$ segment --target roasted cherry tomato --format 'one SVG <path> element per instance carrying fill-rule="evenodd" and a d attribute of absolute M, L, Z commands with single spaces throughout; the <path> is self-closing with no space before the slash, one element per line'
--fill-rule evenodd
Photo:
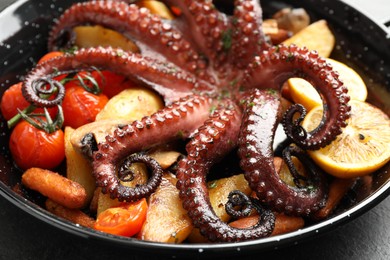
<path fill-rule="evenodd" d="M 83 125 L 94 121 L 97 115 L 104 107 L 108 101 L 108 97 L 103 94 L 93 94 L 86 90 L 82 87 L 75 84 L 66 84 L 66 89 L 65 96 L 62 103 L 63 110 L 64 116 L 64 126 L 70 126 L 76 128 Z"/>
<path fill-rule="evenodd" d="M 92 88 L 94 87 L 92 83 L 87 78 L 92 78 L 95 82 L 95 83 L 99 88 L 102 92 L 104 94 L 109 98 L 114 96 L 124 90 L 130 88 L 137 86 L 135 83 L 123 76 L 110 71 L 100 71 L 84 72 L 85 71 L 78 73 L 78 76 L 84 79 L 84 83 L 87 87 Z M 80 86 L 80 82 L 76 80 L 68 83 L 68 85 L 76 85 Z"/>
<path fill-rule="evenodd" d="M 52 169 L 59 165 L 65 158 L 64 135 L 63 130 L 57 130 L 52 133 L 48 133 L 35 127 L 26 121 L 23 120 L 18 123 L 12 131 L 10 138 L 9 145 L 10 150 L 15 162 L 20 168 L 25 169 L 33 167 L 37 167 L 49 169 Z"/>
<path fill-rule="evenodd" d="M 145 198 L 144 198 L 134 203 L 125 203 L 120 206 L 107 209 L 98 215 L 94 227 L 97 230 L 116 235 L 125 236 L 129 237 L 135 235 L 140 231 L 145 220 L 148 206 Z"/>
<path fill-rule="evenodd" d="M 136 87 L 136 84 L 130 80 L 123 76 L 112 72 L 110 71 L 101 71 L 100 73 L 98 72 L 92 72 L 95 74 L 99 74 L 99 76 L 97 76 L 99 86 L 101 86 L 102 92 L 104 94 L 108 97 L 110 98 L 116 95 L 122 91 L 129 88 Z"/>
<path fill-rule="evenodd" d="M 48 60 L 59 56 L 63 56 L 64 54 L 63 52 L 57 51 L 53 51 L 51 52 L 50 52 L 41 57 L 39 61 L 38 60 L 38 64 L 40 64 Z"/>
<path fill-rule="evenodd" d="M 18 113 L 18 109 L 23 110 L 28 107 L 29 107 L 30 103 L 26 100 L 22 94 L 21 87 L 22 89 L 22 82 L 13 85 L 5 91 L 1 100 L 1 104 L 0 106 L 1 112 L 5 120 L 9 120 L 13 117 Z M 57 112 L 57 108 L 49 108 L 48 110 L 51 116 L 55 116 Z M 30 112 L 37 113 L 43 113 L 43 109 L 37 108 L 34 110 Z"/>

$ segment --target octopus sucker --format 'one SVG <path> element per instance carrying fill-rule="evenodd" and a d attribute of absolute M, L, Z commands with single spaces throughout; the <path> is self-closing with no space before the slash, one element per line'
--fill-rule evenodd
<path fill-rule="evenodd" d="M 259 1 L 253 0 L 249 1 L 243 0 L 235 0 L 235 8 L 233 17 L 234 25 L 234 30 L 232 33 L 232 44 L 231 46 L 233 55 L 233 59 L 238 68 L 244 68 L 252 61 L 254 56 L 259 53 L 263 49 L 270 46 L 261 28 L 262 22 L 262 14 Z"/>
<path fill-rule="evenodd" d="M 49 50 L 56 50 L 72 44 L 72 27 L 85 24 L 98 24 L 116 31 L 133 40 L 140 49 L 140 53 L 132 53 L 110 47 L 101 47 L 82 49 L 47 61 L 36 66 L 27 76 L 22 88 L 23 95 L 29 102 L 39 107 L 57 106 L 64 97 L 65 90 L 61 83 L 55 81 L 54 76 L 86 70 L 110 70 L 157 92 L 163 99 L 165 107 L 143 119 L 122 125 L 108 134 L 104 140 L 95 145 L 92 135 L 85 136 L 86 142 L 92 142 L 91 149 L 85 149 L 86 155 L 91 161 L 96 184 L 105 193 L 122 201 L 133 201 L 150 195 L 161 182 L 161 171 L 154 161 L 144 156 L 145 151 L 159 145 L 180 139 L 186 146 L 183 157 L 174 168 L 178 179 L 177 185 L 182 203 L 196 227 L 211 241 L 239 241 L 269 236 L 274 226 L 275 211 L 293 215 L 309 217 L 322 207 L 328 192 L 324 174 L 306 155 L 304 150 L 321 148 L 329 144 L 340 133 L 350 115 L 349 96 L 337 73 L 317 52 L 295 46 L 273 45 L 262 29 L 262 11 L 258 0 L 235 0 L 233 13 L 228 14 L 218 10 L 210 0 L 195 1 L 187 0 L 167 0 L 162 2 L 180 9 L 177 19 L 168 21 L 158 17 L 128 1 L 88 1 L 73 5 L 58 19 L 49 36 Z M 232 193 L 230 203 L 244 201 L 265 206 L 253 206 L 262 217 L 259 223 L 248 229 L 233 228 L 219 219 L 211 207 L 206 183 L 208 174 L 212 166 L 238 148 L 240 167 L 251 188 L 257 194 L 257 202 L 236 192 Z M 300 126 L 306 112 L 302 105 L 294 104 L 282 115 L 280 101 L 281 85 L 292 76 L 306 79 L 316 88 L 323 100 L 325 113 L 319 126 L 311 132 L 307 132 Z M 280 178 L 274 164 L 274 153 L 272 146 L 278 124 L 282 124 L 291 145 L 284 151 L 284 159 L 296 181 L 295 186 L 289 186 Z M 121 184 L 121 178 L 128 178 L 120 173 L 121 163 L 141 161 L 148 165 L 152 173 L 148 183 L 136 188 L 130 188 Z M 307 165 L 307 175 L 301 177 L 290 163 L 292 155 Z M 48 85 L 57 96 L 53 99 L 41 98 Z"/>

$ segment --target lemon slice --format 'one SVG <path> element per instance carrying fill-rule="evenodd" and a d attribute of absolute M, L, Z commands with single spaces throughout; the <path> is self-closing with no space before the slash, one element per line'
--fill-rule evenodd
<path fill-rule="evenodd" d="M 354 100 L 365 101 L 367 97 L 367 89 L 366 85 L 363 80 L 360 76 L 355 70 L 343 63 L 335 60 L 333 59 L 327 58 L 326 60 L 332 65 L 333 69 L 339 73 L 339 77 L 341 81 L 343 81 L 348 90 L 348 94 L 350 98 Z"/>
<path fill-rule="evenodd" d="M 348 178 L 360 176 L 371 173 L 375 171 L 387 163 L 390 159 L 390 118 L 383 112 L 374 106 L 362 101 L 350 100 L 351 110 L 351 116 L 341 134 L 329 145 L 321 149 L 307 152 L 318 165 L 330 174 L 340 178 Z M 307 115 L 303 122 L 302 126 L 308 131 L 313 130 L 319 123 L 322 117 L 323 106 L 319 106 L 312 109 Z"/>
<path fill-rule="evenodd" d="M 289 94 L 293 102 L 296 103 L 303 105 L 306 109 L 308 111 L 309 111 L 315 107 L 322 105 L 322 101 L 320 96 L 319 94 L 311 84 L 307 81 L 301 78 L 290 78 L 287 83 L 288 83 L 288 88 Z"/>
<path fill-rule="evenodd" d="M 363 80 L 357 72 L 343 63 L 329 58 L 327 58 L 326 61 L 332 65 L 334 70 L 338 72 L 340 80 L 343 81 L 348 90 L 348 94 L 352 100 L 356 100 L 365 101 L 367 97 L 367 89 L 366 85 Z M 292 100 L 296 103 L 302 104 L 308 111 L 312 109 L 317 106 L 322 105 L 322 101 L 320 96 L 311 84 L 305 80 L 300 78 L 292 78 L 288 80 L 289 94 Z"/>

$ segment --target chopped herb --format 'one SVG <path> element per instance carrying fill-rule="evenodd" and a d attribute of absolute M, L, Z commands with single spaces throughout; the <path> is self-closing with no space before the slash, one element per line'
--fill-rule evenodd
<path fill-rule="evenodd" d="M 225 51 L 229 51 L 232 45 L 232 30 L 230 29 L 227 30 L 222 33 L 223 50 L 224 49 Z"/>
<path fill-rule="evenodd" d="M 61 51 L 68 54 L 72 54 L 73 55 L 77 50 L 78 52 L 78 48 L 77 46 L 73 46 L 73 47 L 66 49 L 61 49 Z"/>
<path fill-rule="evenodd" d="M 209 181 L 208 188 L 211 189 L 218 187 L 217 186 L 217 180 L 215 180 L 210 182 Z"/>
<path fill-rule="evenodd" d="M 247 106 L 250 107 L 256 106 L 255 105 L 255 103 L 254 102 L 250 102 L 250 104 L 249 102 Z"/>
<path fill-rule="evenodd" d="M 231 94 L 228 90 L 222 90 L 221 94 L 221 98 L 230 98 Z"/>
<path fill-rule="evenodd" d="M 310 192 L 312 192 L 316 191 L 317 188 L 316 187 L 312 185 L 308 185 L 307 187 L 306 185 L 306 189 Z"/>
<path fill-rule="evenodd" d="M 293 53 L 289 53 L 287 57 L 286 61 L 289 62 L 293 61 L 295 57 Z"/>
<path fill-rule="evenodd" d="M 177 137 L 181 139 L 185 138 L 184 137 L 184 132 L 181 130 L 179 130 L 176 134 Z"/>
<path fill-rule="evenodd" d="M 215 105 L 211 107 L 210 110 L 210 114 L 212 114 L 216 111 L 217 107 Z"/>
<path fill-rule="evenodd" d="M 231 85 L 229 86 L 234 86 L 238 83 L 238 79 L 236 79 L 232 80 L 229 84 Z"/>

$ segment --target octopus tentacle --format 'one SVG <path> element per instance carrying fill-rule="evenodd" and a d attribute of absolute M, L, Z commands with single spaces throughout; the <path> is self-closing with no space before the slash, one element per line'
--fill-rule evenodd
<path fill-rule="evenodd" d="M 131 155 L 125 159 L 124 164 L 127 166 L 133 163 L 139 162 L 143 163 L 147 166 L 152 170 L 151 176 L 146 184 L 138 185 L 135 187 L 128 187 L 121 184 L 114 187 L 110 185 L 110 197 L 114 199 L 114 198 L 118 198 L 119 201 L 137 201 L 140 199 L 150 195 L 155 191 L 161 182 L 163 173 L 163 170 L 158 162 L 149 156 L 142 154 L 139 153 Z M 122 181 L 127 181 L 122 174 L 118 179 Z M 102 193 L 107 193 L 107 187 L 102 187 Z M 118 193 L 121 196 L 117 196 Z"/>
<path fill-rule="evenodd" d="M 186 148 L 188 154 L 187 157 L 179 162 L 179 168 L 177 173 L 179 194 L 183 202 L 183 206 L 187 211 L 195 226 L 199 228 L 200 232 L 211 241 L 236 241 L 259 238 L 267 236 L 272 232 L 274 225 L 274 215 L 270 214 L 264 214 L 263 220 L 250 229 L 236 229 L 221 221 L 216 215 L 212 208 L 208 195 L 206 180 L 206 176 L 211 166 L 214 162 L 222 157 L 236 145 L 240 126 L 241 113 L 237 107 L 232 104 L 231 108 L 227 108 L 216 111 L 204 124 L 193 138 Z"/>
<path fill-rule="evenodd" d="M 92 167 L 97 186 L 102 187 L 102 191 L 110 193 L 110 196 L 121 200 L 132 201 L 146 195 L 139 191 L 142 194 L 136 194 L 133 189 L 122 185 L 117 175 L 117 166 L 129 155 L 137 152 L 146 150 L 154 146 L 178 139 L 187 137 L 194 131 L 208 118 L 212 104 L 210 98 L 203 96 L 198 96 L 194 95 L 190 97 L 184 98 L 177 102 L 158 111 L 149 117 L 145 117 L 139 121 L 135 121 L 131 124 L 120 127 L 115 130 L 113 134 L 106 137 L 106 142 L 98 144 L 98 150 L 93 153 Z"/>
<path fill-rule="evenodd" d="M 269 225 L 272 223 L 267 223 L 266 220 L 276 217 L 271 215 L 275 214 L 270 210 L 265 209 L 260 203 L 258 199 L 248 197 L 246 194 L 238 190 L 234 190 L 229 193 L 227 202 L 225 205 L 225 209 L 227 213 L 231 216 L 235 218 L 240 218 L 249 216 L 254 208 L 258 212 L 260 216 L 260 221 L 263 222 L 258 224 L 262 225 Z"/>
<path fill-rule="evenodd" d="M 200 52 L 208 58 L 209 62 L 213 63 L 210 67 L 217 68 L 228 58 L 224 54 L 225 48 L 223 39 L 229 31 L 230 26 L 227 16 L 216 9 L 212 1 L 208 0 L 193 1 L 187 0 L 164 0 L 170 6 L 174 6 L 179 7 L 182 12 L 182 17 L 179 17 L 178 21 L 182 23 L 179 27 L 183 27 L 182 31 L 187 30 L 191 31 L 190 38 L 191 36 L 193 42 L 200 48 Z"/>
<path fill-rule="evenodd" d="M 49 42 L 49 49 L 55 50 L 64 46 L 56 46 L 63 41 L 70 32 L 72 28 L 78 25 L 89 24 L 98 24 L 117 31 L 134 41 L 140 49 L 142 54 L 146 56 L 157 58 L 163 61 L 169 61 L 195 74 L 206 74 L 204 72 L 206 65 L 205 61 L 192 46 L 189 42 L 184 39 L 180 31 L 173 28 L 171 24 L 163 21 L 159 16 L 153 15 L 145 8 L 140 8 L 133 4 L 130 5 L 126 3 L 118 1 L 92 1 L 94 2 L 78 3 L 67 9 L 57 22 L 50 33 Z"/>
<path fill-rule="evenodd" d="M 59 72 L 65 73 L 72 70 L 87 70 L 93 67 L 103 70 L 111 70 L 128 77 L 134 81 L 152 88 L 162 96 L 167 104 L 193 93 L 199 91 L 207 92 L 213 89 L 209 84 L 201 80 L 196 79 L 193 75 L 181 70 L 173 64 L 163 63 L 147 57 L 144 57 L 138 54 L 124 52 L 120 49 L 106 48 L 100 48 L 82 49 L 72 54 L 57 57 L 37 66 L 34 70 L 31 71 L 24 82 L 22 90 L 25 97 L 28 101 L 39 106 L 45 106 L 47 101 L 41 98 L 34 87 L 36 81 L 42 78 L 51 78 L 47 75 L 57 76 Z M 63 86 L 59 86 L 61 90 L 63 93 Z"/>
<path fill-rule="evenodd" d="M 254 61 L 250 66 L 245 75 L 243 81 L 243 85 L 247 88 L 271 88 L 279 91 L 282 85 L 288 78 L 295 77 L 300 77 L 306 79 L 315 87 L 322 97 L 325 103 L 324 114 L 321 124 L 314 130 L 308 134 L 306 138 L 302 141 L 301 132 L 290 125 L 292 121 L 292 115 L 284 118 L 283 123 L 286 134 L 290 138 L 298 145 L 305 149 L 318 149 L 325 146 L 335 139 L 337 135 L 341 133 L 341 129 L 346 126 L 346 121 L 349 117 L 350 109 L 348 102 L 350 98 L 347 94 L 347 89 L 339 79 L 338 75 L 326 61 L 318 56 L 317 52 L 312 51 L 292 45 L 288 46 L 279 45 L 262 52 L 260 56 L 256 57 Z"/>
<path fill-rule="evenodd" d="M 254 56 L 261 52 L 261 50 L 266 49 L 270 47 L 267 42 L 264 34 L 262 30 L 262 10 L 257 0 L 236 0 L 235 5 L 234 14 L 232 18 L 234 25 L 232 35 L 232 40 L 231 53 L 233 57 L 233 61 L 238 68 L 243 69 L 252 61 Z"/>
<path fill-rule="evenodd" d="M 244 106 L 244 115 L 239 140 L 239 152 L 241 168 L 245 171 L 245 177 L 249 183 L 251 188 L 255 191 L 259 199 L 276 210 L 290 214 L 306 216 L 322 207 L 327 195 L 326 183 L 323 173 L 315 167 L 310 169 L 313 170 L 310 187 L 298 188 L 292 187 L 281 181 L 274 165 L 274 159 L 272 147 L 275 132 L 280 116 L 280 100 L 279 93 L 273 90 L 264 90 L 252 89 L 248 95 L 250 97 Z"/>

